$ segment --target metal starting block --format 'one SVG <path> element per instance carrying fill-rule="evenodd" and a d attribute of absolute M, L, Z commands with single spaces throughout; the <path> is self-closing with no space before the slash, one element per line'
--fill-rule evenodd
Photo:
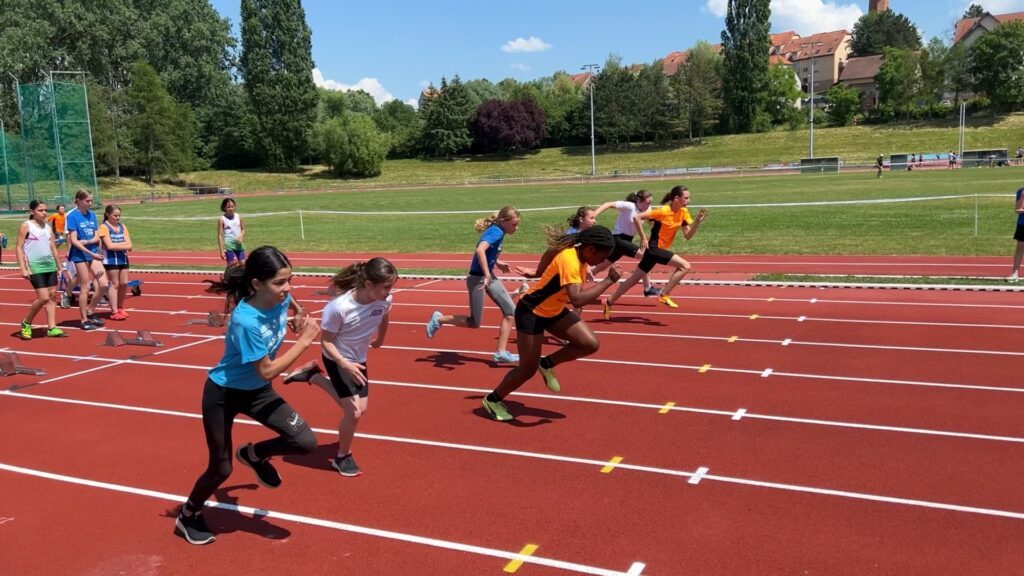
<path fill-rule="evenodd" d="M 186 321 L 185 325 L 202 325 L 210 327 L 222 327 L 226 325 L 226 318 L 225 314 L 215 311 L 210 311 L 208 315 L 205 319 L 190 319 Z"/>
<path fill-rule="evenodd" d="M 135 345 L 142 346 L 161 347 L 164 345 L 162 341 L 156 340 L 148 330 L 137 330 L 137 338 L 125 338 L 119 331 L 115 330 L 108 333 L 103 345 L 108 346 L 117 347 L 125 345 Z"/>
<path fill-rule="evenodd" d="M 18 354 L 13 352 L 2 352 L 0 355 L 0 376 L 9 376 L 17 374 L 22 375 L 29 375 L 40 376 L 45 375 L 44 369 L 26 367 L 22 365 Z"/>

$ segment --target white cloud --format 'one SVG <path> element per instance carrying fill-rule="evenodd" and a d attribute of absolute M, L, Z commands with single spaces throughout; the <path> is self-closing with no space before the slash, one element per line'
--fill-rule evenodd
<path fill-rule="evenodd" d="M 404 102 L 414 108 L 418 109 L 418 99 L 416 98 L 410 98 L 404 101 Z"/>
<path fill-rule="evenodd" d="M 531 36 L 528 40 L 521 37 L 508 42 L 501 47 L 502 51 L 509 53 L 540 52 L 553 47 L 539 38 Z"/>
<path fill-rule="evenodd" d="M 824 0 L 772 0 L 771 5 L 772 32 L 793 30 L 802 35 L 808 35 L 842 29 L 851 29 L 855 23 L 864 13 L 858 3 L 843 3 Z M 706 0 L 703 9 L 718 17 L 726 17 L 728 0 Z M 1005 2 L 1019 2 L 1022 0 L 1001 0 Z"/>
<path fill-rule="evenodd" d="M 378 105 L 380 105 L 396 98 L 392 94 L 385 89 L 376 78 L 363 78 L 353 85 L 349 85 L 333 80 L 325 79 L 322 73 L 319 69 L 313 68 L 313 79 L 316 86 L 326 89 L 344 91 L 362 90 L 370 94 Z"/>
<path fill-rule="evenodd" d="M 963 6 L 958 16 L 963 14 L 971 4 L 978 3 L 982 5 L 986 11 L 995 14 L 1000 14 L 1013 12 L 1024 11 L 1024 0 L 984 0 L 980 2 L 975 0 L 971 1 L 964 1 Z"/>
<path fill-rule="evenodd" d="M 530 67 L 524 64 L 520 63 L 515 63 L 510 66 L 510 67 L 515 70 L 520 71 L 529 71 Z"/>

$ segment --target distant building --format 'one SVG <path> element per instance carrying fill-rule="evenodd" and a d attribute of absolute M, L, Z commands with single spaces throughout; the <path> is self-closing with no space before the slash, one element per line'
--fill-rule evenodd
<path fill-rule="evenodd" d="M 870 56 L 848 58 L 840 74 L 839 82 L 849 87 L 859 89 L 862 95 L 861 104 L 862 111 L 877 108 L 879 101 L 879 94 L 875 79 L 880 69 L 882 61 L 882 55 L 868 55 Z"/>
<path fill-rule="evenodd" d="M 953 42 L 956 44 L 963 43 L 965 47 L 970 45 L 982 36 L 993 30 L 1001 24 L 1014 21 L 1020 21 L 1024 20 L 1024 12 L 1019 12 L 995 15 L 987 12 L 978 18 L 967 18 L 959 20 L 956 25 Z"/>
<path fill-rule="evenodd" d="M 809 94 L 811 87 L 811 67 L 814 66 L 813 91 L 816 95 L 826 93 L 839 79 L 843 65 L 849 57 L 851 36 L 848 30 L 837 30 L 804 37 L 794 37 L 779 49 L 779 55 L 786 59 L 794 68 L 801 82 L 802 89 Z"/>

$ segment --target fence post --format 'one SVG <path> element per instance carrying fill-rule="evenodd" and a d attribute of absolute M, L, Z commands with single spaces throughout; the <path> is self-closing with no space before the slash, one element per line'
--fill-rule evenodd
<path fill-rule="evenodd" d="M 977 237 L 978 235 L 978 224 L 979 220 L 978 211 L 978 195 L 979 194 L 975 193 L 975 199 L 974 222 L 974 236 Z"/>
<path fill-rule="evenodd" d="M 304 222 L 302 209 L 300 207 L 299 211 L 300 229 L 301 240 L 305 240 L 304 227 Z"/>

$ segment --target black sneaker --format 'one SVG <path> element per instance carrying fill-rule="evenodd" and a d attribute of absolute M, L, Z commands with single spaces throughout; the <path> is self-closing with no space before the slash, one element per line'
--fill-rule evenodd
<path fill-rule="evenodd" d="M 253 444 L 249 443 L 239 448 L 236 454 L 238 461 L 253 469 L 260 484 L 268 488 L 274 489 L 280 487 L 282 481 L 280 476 L 268 459 L 258 460 L 250 458 L 250 448 Z"/>
<path fill-rule="evenodd" d="M 351 453 L 350 453 L 343 457 L 336 457 L 331 464 L 342 476 L 349 477 L 356 477 L 362 474 L 361 470 L 355 461 Z"/>
<path fill-rule="evenodd" d="M 204 545 L 215 541 L 215 536 L 208 527 L 202 513 L 196 513 L 190 516 L 184 515 L 184 506 L 177 517 L 175 525 L 176 531 L 182 535 L 190 544 L 197 545 Z"/>
<path fill-rule="evenodd" d="M 96 326 L 102 327 L 105 323 L 98 315 L 94 314 L 90 314 L 87 319 Z"/>
<path fill-rule="evenodd" d="M 86 331 L 90 331 L 98 329 L 98 326 L 90 320 L 85 320 L 87 321 L 82 321 L 80 325 L 81 329 Z"/>

